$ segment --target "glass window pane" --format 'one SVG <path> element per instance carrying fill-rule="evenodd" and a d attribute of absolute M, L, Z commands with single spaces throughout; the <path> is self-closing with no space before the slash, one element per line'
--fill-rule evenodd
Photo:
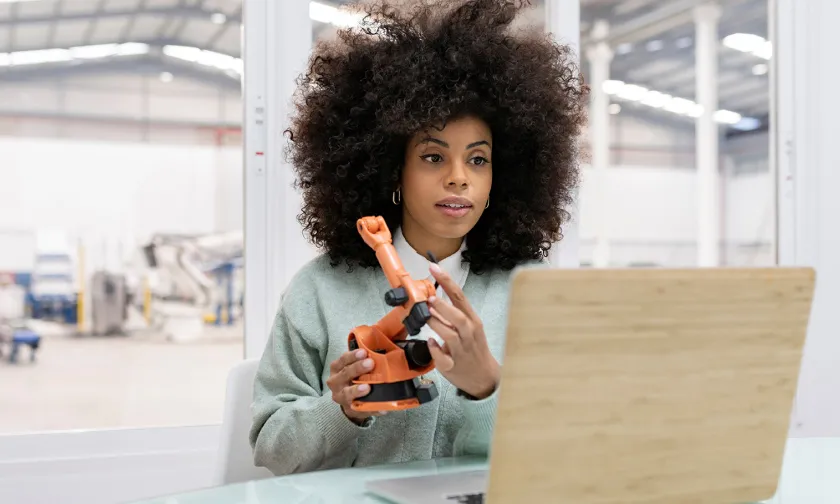
<path fill-rule="evenodd" d="M 97 9 L 97 2 L 47 11 L 37 2 L 14 3 L 4 8 L 10 12 L 9 37 L 0 37 L 0 282 L 0 405 L 0 434 L 36 431 L 213 424 L 221 422 L 227 372 L 243 355 L 243 188 L 241 121 L 240 0 L 213 2 L 211 17 L 199 10 L 140 3 L 137 9 Z"/>
<path fill-rule="evenodd" d="M 710 83 L 718 92 L 718 106 L 713 116 L 718 129 L 718 179 L 713 183 L 718 195 L 709 213 L 701 209 L 696 119 L 702 110 L 697 87 L 697 25 L 690 15 L 683 24 L 659 23 L 628 32 L 627 27 L 638 25 L 644 19 L 654 19 L 668 8 L 657 2 L 582 2 L 583 69 L 591 86 L 598 87 L 601 73 L 605 73 L 601 87 L 608 98 L 602 108 L 594 106 L 584 144 L 590 159 L 584 164 L 584 178 L 581 193 L 581 255 L 584 265 L 593 265 L 606 250 L 606 261 L 600 266 L 641 267 L 688 267 L 699 265 L 698 243 L 702 211 L 718 229 L 708 243 L 720 242 L 718 265 L 775 265 L 775 181 L 769 169 L 768 115 L 769 111 L 767 1 L 759 0 L 728 4 L 724 1 L 716 27 L 718 43 L 709 50 L 717 54 L 717 81 Z M 595 33 L 599 24 L 606 32 L 606 55 L 595 43 L 602 38 Z M 604 157 L 602 178 L 592 164 Z M 605 117 L 608 127 L 600 128 L 599 117 Z M 599 90 L 593 88 L 593 104 Z"/>

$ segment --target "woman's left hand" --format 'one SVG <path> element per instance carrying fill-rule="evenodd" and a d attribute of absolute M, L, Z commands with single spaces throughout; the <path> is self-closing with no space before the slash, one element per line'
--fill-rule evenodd
<path fill-rule="evenodd" d="M 500 374 L 500 365 L 490 351 L 481 321 L 467 300 L 462 290 L 453 279 L 436 264 L 432 264 L 430 271 L 450 299 L 451 303 L 436 297 L 429 298 L 430 311 L 432 315 L 427 324 L 445 341 L 441 347 L 436 340 L 430 339 L 428 343 L 431 354 L 440 373 L 458 389 L 478 399 L 486 398 L 494 392 L 498 385 Z"/>

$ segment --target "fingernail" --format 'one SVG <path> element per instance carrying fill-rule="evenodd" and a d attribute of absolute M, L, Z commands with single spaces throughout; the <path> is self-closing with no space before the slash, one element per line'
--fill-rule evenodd
<path fill-rule="evenodd" d="M 430 271 L 433 273 L 438 274 L 442 272 L 442 271 L 439 265 L 435 263 L 432 263 L 430 266 Z"/>
<path fill-rule="evenodd" d="M 357 359 L 361 359 L 365 357 L 365 351 L 361 349 L 355 352 L 355 354 L 354 354 Z"/>
<path fill-rule="evenodd" d="M 366 359 L 363 363 L 363 367 L 369 369 L 373 368 L 374 364 L 373 360 L 371 359 Z"/>
<path fill-rule="evenodd" d="M 368 392 L 369 388 L 369 385 L 365 384 L 362 384 L 358 386 L 358 391 L 361 392 Z"/>
<path fill-rule="evenodd" d="M 435 303 L 437 300 L 436 296 L 432 296 L 428 298 L 429 303 Z"/>

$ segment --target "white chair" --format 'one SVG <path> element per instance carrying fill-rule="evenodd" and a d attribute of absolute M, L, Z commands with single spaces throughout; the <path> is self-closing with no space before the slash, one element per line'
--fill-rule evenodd
<path fill-rule="evenodd" d="M 266 469 L 254 466 L 253 456 L 248 437 L 252 419 L 250 407 L 253 399 L 253 386 L 258 364 L 257 358 L 241 362 L 232 368 L 228 377 L 224 412 L 216 475 L 216 485 L 223 485 L 267 478 L 274 475 Z"/>

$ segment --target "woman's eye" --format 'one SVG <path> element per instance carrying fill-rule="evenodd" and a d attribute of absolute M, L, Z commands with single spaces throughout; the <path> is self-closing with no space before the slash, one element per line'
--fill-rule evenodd
<path fill-rule="evenodd" d="M 438 163 L 442 161 L 442 156 L 438 154 L 430 154 L 428 155 L 422 156 L 422 158 L 430 162 L 434 163 Z"/>
<path fill-rule="evenodd" d="M 474 164 L 480 166 L 489 163 L 489 162 L 486 158 L 482 157 L 476 157 L 472 159 L 473 163 Z"/>

